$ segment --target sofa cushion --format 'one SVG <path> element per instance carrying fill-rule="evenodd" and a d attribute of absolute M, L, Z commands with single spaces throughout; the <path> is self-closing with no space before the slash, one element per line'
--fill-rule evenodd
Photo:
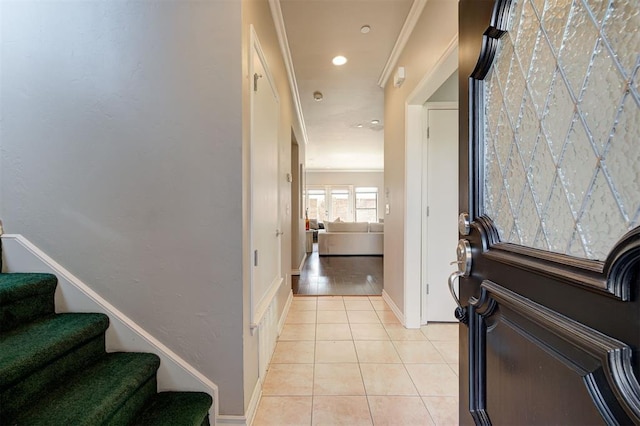
<path fill-rule="evenodd" d="M 331 255 L 340 256 L 357 255 L 355 256 L 383 255 L 384 247 L 384 233 L 358 232 L 320 232 L 318 235 L 318 254 L 322 256 Z"/>
<path fill-rule="evenodd" d="M 325 228 L 327 232 L 368 232 L 369 226 L 368 222 L 325 222 Z"/>
<path fill-rule="evenodd" d="M 384 230 L 384 224 L 382 223 L 377 223 L 371 222 L 373 223 L 369 223 L 369 232 L 383 232 Z"/>

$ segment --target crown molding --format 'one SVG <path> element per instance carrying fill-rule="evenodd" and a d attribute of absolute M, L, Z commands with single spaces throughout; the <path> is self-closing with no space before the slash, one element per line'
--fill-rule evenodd
<path fill-rule="evenodd" d="M 287 73 L 289 84 L 292 95 L 295 110 L 302 134 L 302 140 L 305 146 L 308 141 L 305 123 L 294 69 L 283 17 L 279 0 L 269 0 L 272 16 L 285 66 Z"/>
<path fill-rule="evenodd" d="M 450 42 L 442 55 L 438 60 L 429 73 L 422 78 L 415 88 L 407 98 L 407 103 L 411 105 L 418 105 L 422 106 L 429 98 L 458 68 L 458 35 L 456 34 Z"/>
<path fill-rule="evenodd" d="M 377 83 L 379 87 L 384 88 L 388 80 L 396 66 L 399 58 L 427 2 L 427 0 L 414 0 L 409 12 L 392 50 Z"/>

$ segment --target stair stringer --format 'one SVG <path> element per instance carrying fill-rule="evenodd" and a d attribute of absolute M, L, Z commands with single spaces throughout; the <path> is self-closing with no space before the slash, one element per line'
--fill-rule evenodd
<path fill-rule="evenodd" d="M 212 396 L 214 401 L 209 413 L 210 420 L 214 426 L 218 417 L 218 386 L 206 377 L 181 357 L 167 347 L 94 291 L 87 285 L 59 264 L 22 235 L 18 234 L 5 234 L 1 236 L 2 242 L 2 272 L 16 273 L 21 272 L 37 272 L 54 274 L 59 280 L 55 295 L 56 312 L 93 312 L 106 314 L 109 318 L 110 325 L 106 332 L 106 351 L 143 352 L 154 353 L 160 357 L 161 363 L 157 373 L 158 391 L 174 390 L 206 392 Z"/>

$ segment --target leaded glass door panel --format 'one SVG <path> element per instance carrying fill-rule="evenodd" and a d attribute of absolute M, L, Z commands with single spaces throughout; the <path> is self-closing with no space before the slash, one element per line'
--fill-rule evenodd
<path fill-rule="evenodd" d="M 461 226 L 461 238 L 470 241 L 471 271 L 459 280 L 461 306 L 460 422 L 504 424 L 640 424 L 640 387 L 638 383 L 640 335 L 640 306 L 638 302 L 638 283 L 640 279 L 640 195 L 640 18 L 638 0 L 460 0 L 460 153 L 461 193 L 459 206 L 471 218 L 468 230 Z"/>

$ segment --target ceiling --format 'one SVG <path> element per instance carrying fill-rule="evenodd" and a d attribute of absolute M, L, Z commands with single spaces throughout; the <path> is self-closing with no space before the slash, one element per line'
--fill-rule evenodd
<path fill-rule="evenodd" d="M 307 170 L 383 170 L 384 166 L 384 90 L 377 84 L 411 7 L 412 0 L 280 0 L 280 3 L 307 133 L 306 160 Z M 331 59 L 338 55 L 345 56 L 349 61 L 343 66 L 334 66 Z M 318 91 L 323 94 L 323 101 L 315 101 L 313 93 Z M 365 25 L 370 26 L 370 31 L 364 35 L 360 29 Z"/>

